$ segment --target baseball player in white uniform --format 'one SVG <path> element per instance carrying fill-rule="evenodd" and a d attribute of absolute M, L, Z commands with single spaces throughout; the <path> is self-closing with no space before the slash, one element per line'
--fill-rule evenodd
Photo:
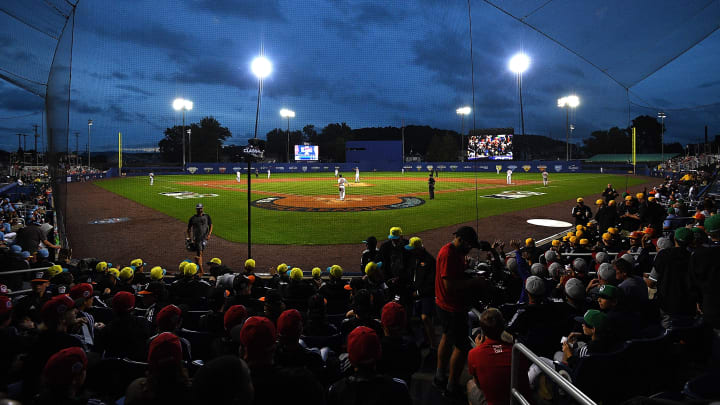
<path fill-rule="evenodd" d="M 548 184 L 548 174 L 546 170 L 545 169 L 542 173 L 543 185 L 546 187 Z"/>
<path fill-rule="evenodd" d="M 345 198 L 345 187 L 347 183 L 347 180 L 341 175 L 343 174 L 339 174 L 338 183 L 340 200 L 343 201 Z"/>
<path fill-rule="evenodd" d="M 508 169 L 506 173 L 507 175 L 507 179 L 506 177 L 507 183 L 508 185 L 512 184 L 512 173 L 513 173 L 511 169 Z"/>
<path fill-rule="evenodd" d="M 334 173 L 334 175 L 337 179 L 338 177 L 338 173 L 339 175 L 338 170 L 338 168 L 335 168 Z"/>
<path fill-rule="evenodd" d="M 236 173 L 236 180 L 238 183 L 241 182 L 241 173 L 242 172 L 238 171 Z"/>
<path fill-rule="evenodd" d="M 271 174 L 271 170 L 269 167 L 267 170 L 267 178 L 270 179 Z"/>
<path fill-rule="evenodd" d="M 153 186 L 154 182 L 154 173 L 150 172 L 152 173 L 149 173 L 150 186 Z"/>
<path fill-rule="evenodd" d="M 356 167 L 355 170 L 355 180 L 356 184 L 358 181 L 359 183 L 360 175 L 359 167 Z"/>

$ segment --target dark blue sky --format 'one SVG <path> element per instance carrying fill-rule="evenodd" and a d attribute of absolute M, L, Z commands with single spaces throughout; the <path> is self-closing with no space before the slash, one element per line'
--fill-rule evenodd
<path fill-rule="evenodd" d="M 285 106 L 296 111 L 291 130 L 312 124 L 319 128 L 333 122 L 346 122 L 350 127 L 424 125 L 460 130 L 460 120 L 454 109 L 472 103 L 467 8 L 466 2 L 433 0 L 368 2 L 339 0 L 277 1 L 189 0 L 185 2 L 82 0 L 77 8 L 72 86 L 71 130 L 80 131 L 80 150 L 85 148 L 88 118 L 94 119 L 92 150 L 110 150 L 116 147 L 118 130 L 123 132 L 126 148 L 155 147 L 166 127 L 181 123 L 181 115 L 171 108 L 173 98 L 184 97 L 194 101 L 194 109 L 188 113 L 188 123 L 212 114 L 233 133 L 230 143 L 243 144 L 253 132 L 258 82 L 249 69 L 262 44 L 275 69 L 265 82 L 260 116 L 259 137 L 276 127 L 287 127 L 278 111 Z M 556 99 L 575 92 L 582 101 L 574 116 L 576 140 L 595 130 L 627 125 L 629 103 L 624 86 L 630 86 L 630 101 L 653 108 L 630 105 L 630 115 L 657 114 L 657 108 L 666 109 L 666 142 L 701 142 L 704 124 L 709 126 L 711 137 L 720 132 L 720 71 L 720 35 L 716 31 L 686 53 L 682 51 L 718 28 L 719 1 L 705 10 L 706 1 L 641 1 L 628 5 L 621 1 L 581 2 L 567 0 L 518 2 L 494 1 L 561 42 L 580 55 L 572 53 L 485 2 L 472 1 L 476 127 L 514 127 L 521 132 L 516 77 L 507 68 L 508 59 L 521 49 L 533 59 L 522 80 L 526 132 L 564 139 L 565 113 L 556 106 Z M 32 133 L 32 124 L 41 122 L 42 99 L 4 82 L 0 82 L 0 148 L 16 149 L 18 132 Z M 606 70 L 612 79 L 590 64 Z M 471 117 L 464 127 L 473 126 Z"/>

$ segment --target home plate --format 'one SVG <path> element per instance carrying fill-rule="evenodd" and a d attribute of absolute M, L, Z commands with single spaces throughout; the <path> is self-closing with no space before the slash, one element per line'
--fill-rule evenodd
<path fill-rule="evenodd" d="M 527 222 L 534 225 L 540 226 L 551 227 L 566 228 L 572 226 L 572 224 L 567 222 L 555 220 L 547 219 L 528 219 Z"/>

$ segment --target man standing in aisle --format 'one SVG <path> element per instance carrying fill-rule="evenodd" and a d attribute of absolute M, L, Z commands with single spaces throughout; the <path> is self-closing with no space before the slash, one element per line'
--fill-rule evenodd
<path fill-rule="evenodd" d="M 345 187 L 347 183 L 347 181 L 343 176 L 342 174 L 339 174 L 338 183 L 340 200 L 343 201 L 345 198 Z"/>
<path fill-rule="evenodd" d="M 212 221 L 209 215 L 203 212 L 204 207 L 202 203 L 198 203 L 196 206 L 196 214 L 190 217 L 186 231 L 186 238 L 192 241 L 195 247 L 196 257 L 196 261 L 198 265 L 202 265 L 202 253 L 206 246 L 213 229 Z"/>
<path fill-rule="evenodd" d="M 546 187 L 548 186 L 548 174 L 546 170 L 543 170 L 542 175 L 543 182 L 543 186 Z"/>
<path fill-rule="evenodd" d="M 509 169 L 508 167 L 507 173 L 506 171 L 507 177 L 506 179 L 507 185 L 511 185 L 512 183 L 512 173 L 513 175 L 512 169 Z"/>

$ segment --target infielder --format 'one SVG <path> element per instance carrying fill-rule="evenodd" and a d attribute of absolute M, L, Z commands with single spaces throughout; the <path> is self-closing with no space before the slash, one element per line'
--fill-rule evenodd
<path fill-rule="evenodd" d="M 270 179 L 271 173 L 271 171 L 269 167 L 267 170 L 267 179 Z"/>
<path fill-rule="evenodd" d="M 345 197 L 345 187 L 347 183 L 347 181 L 343 176 L 342 174 L 339 174 L 338 183 L 340 200 L 343 201 Z"/>
<path fill-rule="evenodd" d="M 546 170 L 543 170 L 542 174 L 543 184 L 546 188 L 548 185 L 548 174 Z"/>
<path fill-rule="evenodd" d="M 337 179 L 339 174 L 338 172 L 338 168 L 335 168 L 334 173 L 334 174 Z"/>
<path fill-rule="evenodd" d="M 510 185 L 512 184 L 512 173 L 513 173 L 511 169 L 508 169 L 506 173 L 507 173 L 507 178 L 506 176 L 507 184 Z"/>
<path fill-rule="evenodd" d="M 241 181 L 241 173 L 242 172 L 238 171 L 236 173 L 236 180 L 239 184 Z"/>
<path fill-rule="evenodd" d="M 356 167 L 355 170 L 355 182 L 358 183 L 360 178 L 360 174 L 359 167 Z"/>
<path fill-rule="evenodd" d="M 154 182 L 154 173 L 150 172 L 152 173 L 149 173 L 150 186 L 153 186 Z"/>

